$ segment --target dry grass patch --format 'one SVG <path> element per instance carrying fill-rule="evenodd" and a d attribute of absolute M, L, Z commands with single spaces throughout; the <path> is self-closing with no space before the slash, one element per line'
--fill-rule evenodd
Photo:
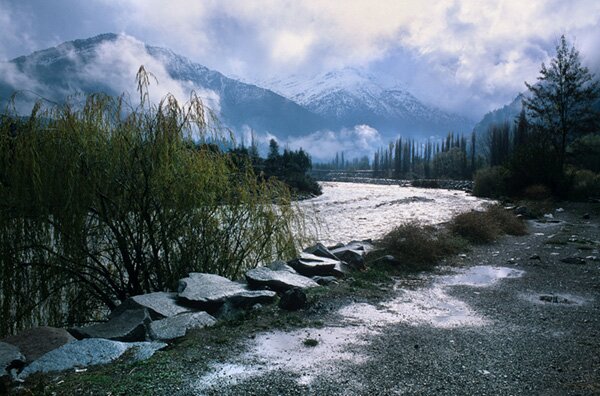
<path fill-rule="evenodd" d="M 524 235 L 527 233 L 525 224 L 512 213 L 497 204 L 489 207 L 484 211 L 473 211 L 461 214 L 456 216 L 449 222 L 448 227 L 451 232 L 475 244 L 483 244 L 492 242 L 499 236 L 504 234 L 515 235 Z"/>

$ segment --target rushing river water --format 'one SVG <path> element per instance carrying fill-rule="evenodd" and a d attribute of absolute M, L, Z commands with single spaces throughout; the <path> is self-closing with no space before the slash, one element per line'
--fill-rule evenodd
<path fill-rule="evenodd" d="M 304 201 L 300 204 L 304 209 L 315 214 L 319 226 L 316 232 L 316 239 L 325 244 L 346 243 L 352 240 L 376 239 L 382 236 L 396 226 L 405 222 L 416 221 L 426 224 L 435 224 L 447 221 L 456 214 L 479 208 L 488 201 L 474 197 L 462 191 L 405 187 L 386 185 L 334 182 L 322 182 L 323 194 L 319 197 Z"/>

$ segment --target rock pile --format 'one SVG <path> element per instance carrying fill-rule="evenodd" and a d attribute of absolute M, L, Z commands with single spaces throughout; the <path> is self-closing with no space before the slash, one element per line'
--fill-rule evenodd
<path fill-rule="evenodd" d="M 296 258 L 288 262 L 276 261 L 267 266 L 251 269 L 245 273 L 245 282 L 236 282 L 214 274 L 192 273 L 180 280 L 177 292 L 158 292 L 134 296 L 121 303 L 109 316 L 106 322 L 67 329 L 40 327 L 28 330 L 18 335 L 9 337 L 0 342 L 0 377 L 22 379 L 34 373 L 78 369 L 93 365 L 110 363 L 129 351 L 128 356 L 135 360 L 146 359 L 175 339 L 185 336 L 189 330 L 215 325 L 217 318 L 224 318 L 236 311 L 273 303 L 279 294 L 279 306 L 286 310 L 302 309 L 307 301 L 304 290 L 334 283 L 348 271 L 364 269 L 364 257 L 374 247 L 368 242 L 354 241 L 349 244 L 328 248 L 320 244 L 309 247 Z"/>

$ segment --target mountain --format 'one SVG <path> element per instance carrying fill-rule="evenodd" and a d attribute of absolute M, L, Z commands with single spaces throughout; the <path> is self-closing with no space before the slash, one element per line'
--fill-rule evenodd
<path fill-rule="evenodd" d="M 112 34 L 104 34 L 88 39 L 71 41 L 58 46 L 20 57 L 0 66 L 0 71 L 9 71 L 9 73 L 0 73 L 0 98 L 7 98 L 16 90 L 28 89 L 47 99 L 58 101 L 75 92 L 104 92 L 111 95 L 119 95 L 125 90 L 135 88 L 132 84 L 137 69 L 142 63 L 153 73 L 163 67 L 168 75 L 158 79 L 158 87 L 165 86 L 175 89 L 211 91 L 218 97 L 219 116 L 226 125 L 237 130 L 247 126 L 260 132 L 269 132 L 279 136 L 302 135 L 326 127 L 327 123 L 322 117 L 286 98 L 269 90 L 232 79 L 163 48 L 148 46 L 128 36 Z M 150 91 L 155 89 L 151 84 Z M 148 62 L 154 66 L 148 67 Z"/>
<path fill-rule="evenodd" d="M 494 124 L 499 124 L 507 122 L 512 126 L 515 120 L 521 112 L 522 106 L 522 100 L 524 99 L 524 95 L 519 93 L 512 102 L 498 109 L 489 112 L 485 114 L 481 121 L 476 124 L 473 130 L 479 136 L 484 136 L 487 132 L 490 126 Z"/>
<path fill-rule="evenodd" d="M 266 81 L 262 84 L 300 104 L 324 118 L 334 121 L 338 127 L 351 127 L 358 124 L 367 124 L 390 136 L 398 134 L 418 136 L 445 135 L 448 131 L 463 132 L 470 132 L 474 123 L 470 120 L 441 110 L 423 103 L 401 86 L 388 86 L 380 82 L 376 77 L 353 68 L 345 68 L 314 76 L 308 79 L 296 76 L 283 79 Z"/>

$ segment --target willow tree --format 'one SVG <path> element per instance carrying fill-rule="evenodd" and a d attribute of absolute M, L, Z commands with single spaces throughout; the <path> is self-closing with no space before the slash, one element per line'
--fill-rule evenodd
<path fill-rule="evenodd" d="M 131 107 L 123 99 L 91 94 L 82 107 L 68 104 L 46 108 L 39 102 L 27 118 L 5 113 L 0 124 L 0 335 L 36 324 L 64 325 L 83 322 L 116 305 L 130 296 L 148 292 L 174 290 L 179 279 L 192 271 L 210 272 L 234 278 L 246 269 L 272 259 L 291 257 L 299 246 L 298 229 L 302 225 L 300 214 L 291 203 L 288 188 L 277 182 L 259 181 L 250 167 L 238 168 L 219 150 L 203 142 L 223 137 L 210 121 L 211 117 L 199 98 L 193 95 L 188 103 L 181 106 L 173 96 L 168 96 L 155 106 L 147 101 L 148 76 L 142 68 L 138 77 L 141 101 L 139 106 Z"/>

